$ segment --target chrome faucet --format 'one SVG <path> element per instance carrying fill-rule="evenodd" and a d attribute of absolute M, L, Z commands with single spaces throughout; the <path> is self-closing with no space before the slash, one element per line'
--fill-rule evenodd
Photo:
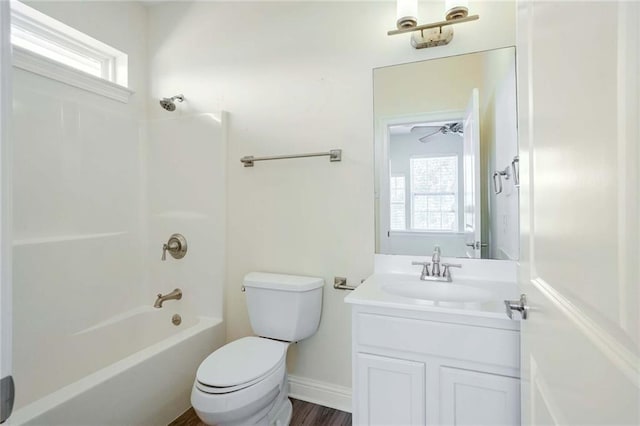
<path fill-rule="evenodd" d="M 420 280 L 425 281 L 437 281 L 452 282 L 451 268 L 461 268 L 462 264 L 441 263 L 441 250 L 439 246 L 435 246 L 432 258 L 432 262 L 412 262 L 412 265 L 421 265 L 422 269 L 420 277 Z M 429 270 L 429 266 L 432 266 L 431 271 Z"/>
<path fill-rule="evenodd" d="M 171 292 L 163 296 L 160 292 L 157 296 L 157 298 L 154 304 L 154 308 L 162 308 L 163 302 L 167 300 L 180 300 L 182 297 L 182 290 L 178 288 L 176 288 Z"/>
<path fill-rule="evenodd" d="M 431 275 L 434 276 L 440 276 L 440 262 L 441 250 L 439 246 L 435 246 L 434 251 L 432 257 L 432 271 Z"/>

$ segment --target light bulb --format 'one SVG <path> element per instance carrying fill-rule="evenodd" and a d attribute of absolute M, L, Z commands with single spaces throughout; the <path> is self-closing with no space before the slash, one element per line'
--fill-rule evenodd
<path fill-rule="evenodd" d="M 453 20 L 468 17 L 468 0 L 445 0 L 445 16 L 446 20 Z"/>
<path fill-rule="evenodd" d="M 400 29 L 415 27 L 417 24 L 417 0 L 397 0 L 397 28 Z"/>

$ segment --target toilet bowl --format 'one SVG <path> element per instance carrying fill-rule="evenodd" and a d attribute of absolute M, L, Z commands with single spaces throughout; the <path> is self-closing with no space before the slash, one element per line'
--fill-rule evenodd
<path fill-rule="evenodd" d="M 318 278 L 262 273 L 251 273 L 246 276 L 244 282 L 252 328 L 263 337 L 245 337 L 229 343 L 212 353 L 200 364 L 192 390 L 191 403 L 199 418 L 208 425 L 262 425 L 287 426 L 291 418 L 292 406 L 288 398 L 288 383 L 286 371 L 286 354 L 290 342 L 301 340 L 315 333 L 319 323 L 323 280 Z"/>
<path fill-rule="evenodd" d="M 224 346 L 204 360 L 198 369 L 192 392 L 191 402 L 198 416 L 207 424 L 243 425 L 256 424 L 268 424 L 267 413 L 280 411 L 285 403 L 288 390 L 285 359 L 288 343 L 257 337 L 245 337 Z"/>

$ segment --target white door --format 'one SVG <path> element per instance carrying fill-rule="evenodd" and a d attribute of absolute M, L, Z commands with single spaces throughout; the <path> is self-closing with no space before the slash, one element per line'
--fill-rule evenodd
<path fill-rule="evenodd" d="M 521 175 L 521 247 L 519 281 L 530 307 L 529 318 L 522 322 L 522 424 L 529 425 L 640 425 L 640 368 L 639 213 L 639 103 L 638 68 L 640 15 L 638 2 L 532 2 L 518 3 L 518 74 L 519 132 Z"/>
<path fill-rule="evenodd" d="M 463 217 L 466 251 L 467 256 L 471 258 L 481 258 L 481 246 L 480 181 L 479 177 L 480 167 L 480 141 L 479 118 L 479 94 L 478 89 L 473 89 L 465 113 L 463 123 L 464 132 L 463 145 L 464 196 Z"/>
<path fill-rule="evenodd" d="M 0 1 L 0 422 L 4 421 L 11 411 L 13 403 L 13 384 L 11 376 L 11 357 L 12 353 L 11 338 L 12 325 L 11 320 L 11 241 L 8 232 L 11 228 L 10 211 L 10 158 L 11 152 L 8 137 L 9 133 L 8 128 L 11 104 L 10 83 L 11 64 L 10 49 L 10 13 L 8 1 Z"/>

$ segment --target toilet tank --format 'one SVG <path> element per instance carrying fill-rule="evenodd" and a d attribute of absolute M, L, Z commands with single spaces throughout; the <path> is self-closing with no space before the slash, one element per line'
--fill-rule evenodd
<path fill-rule="evenodd" d="M 322 301 L 322 289 L 325 281 L 321 278 L 258 272 L 251 272 L 245 276 L 243 283 L 245 290 L 248 312 L 253 331 L 260 336 L 287 341 L 298 341 L 311 336 L 317 331 L 320 321 Z"/>

